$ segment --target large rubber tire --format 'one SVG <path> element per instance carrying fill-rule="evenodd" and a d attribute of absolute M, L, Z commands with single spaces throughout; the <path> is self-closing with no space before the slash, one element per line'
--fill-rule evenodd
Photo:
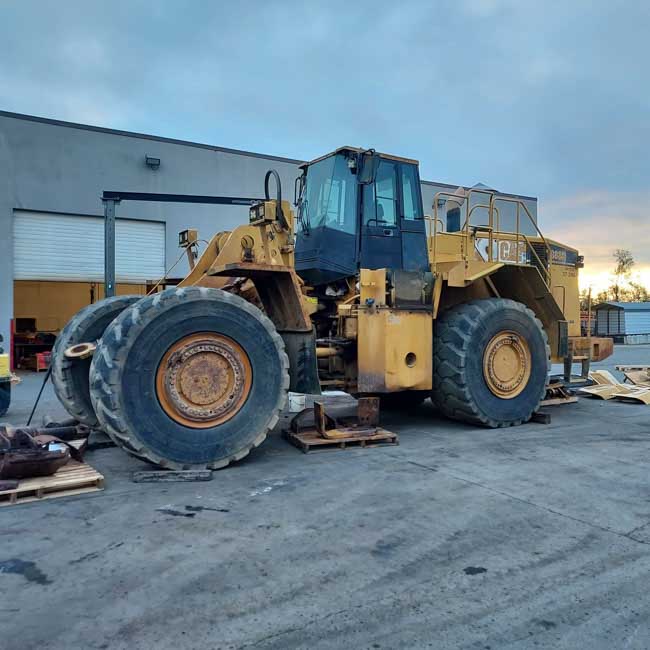
<path fill-rule="evenodd" d="M 116 296 L 101 300 L 82 309 L 70 320 L 57 337 L 52 353 L 52 382 L 57 397 L 69 414 L 80 422 L 92 428 L 97 428 L 99 424 L 90 399 L 89 378 L 91 359 L 68 359 L 64 353 L 66 349 L 79 343 L 99 341 L 106 328 L 122 311 L 142 298 L 142 296 L 128 295 L 130 296 Z"/>
<path fill-rule="evenodd" d="M 4 416 L 8 411 L 10 405 L 11 399 L 11 382 L 7 381 L 0 381 L 0 417 Z"/>
<path fill-rule="evenodd" d="M 279 420 L 279 414 L 285 403 L 289 384 L 288 360 L 282 339 L 271 322 L 258 308 L 241 298 L 218 289 L 188 287 L 167 290 L 143 299 L 123 312 L 107 329 L 99 344 L 91 366 L 91 399 L 102 428 L 125 450 L 153 464 L 172 469 L 206 468 L 217 469 L 242 458 L 261 443 Z M 199 333 L 214 333 L 231 339 L 244 350 L 250 363 L 252 379 L 246 400 L 228 420 L 208 428 L 189 427 L 169 416 L 159 401 L 156 385 L 156 373 L 168 350 L 184 338 Z"/>
<path fill-rule="evenodd" d="M 456 306 L 443 313 L 436 322 L 434 338 L 434 367 L 432 399 L 439 411 L 449 418 L 494 428 L 517 425 L 528 421 L 543 399 L 550 371 L 550 350 L 547 337 L 540 322 L 532 311 L 522 304 L 512 300 L 495 298 L 474 301 Z M 494 336 L 506 330 L 514 332 L 527 342 L 531 357 L 531 372 L 525 387 L 520 394 L 508 399 L 497 396 L 489 387 L 484 377 L 483 366 L 484 351 Z"/>

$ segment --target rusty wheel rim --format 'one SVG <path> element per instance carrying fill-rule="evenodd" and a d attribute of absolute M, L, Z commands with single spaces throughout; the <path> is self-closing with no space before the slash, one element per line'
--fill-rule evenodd
<path fill-rule="evenodd" d="M 504 399 L 511 399 L 517 396 L 525 389 L 531 374 L 532 365 L 530 349 L 525 339 L 513 331 L 502 331 L 493 337 L 486 347 L 483 357 L 483 373 L 488 387 L 493 394 Z"/>
<path fill-rule="evenodd" d="M 252 373 L 250 361 L 243 348 L 230 337 L 211 332 L 203 332 L 184 337 L 172 345 L 162 358 L 156 373 L 156 390 L 158 399 L 163 409 L 172 420 L 187 427 L 202 429 L 222 424 L 234 416 L 242 407 L 250 393 L 252 381 Z"/>

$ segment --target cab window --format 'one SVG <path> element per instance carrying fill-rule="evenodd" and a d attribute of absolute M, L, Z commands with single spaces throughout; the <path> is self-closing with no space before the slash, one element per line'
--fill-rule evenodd
<path fill-rule="evenodd" d="M 401 168 L 402 196 L 403 203 L 402 208 L 403 219 L 410 220 L 422 219 L 420 189 L 415 166 L 403 164 Z"/>
<path fill-rule="evenodd" d="M 308 167 L 305 187 L 302 197 L 300 208 L 311 227 L 325 227 L 353 234 L 356 228 L 357 183 L 353 176 L 345 158 L 341 155 L 336 155 L 324 159 Z"/>
<path fill-rule="evenodd" d="M 374 184 L 363 186 L 363 223 L 367 226 L 392 227 L 397 225 L 398 207 L 397 174 L 396 164 L 381 159 Z"/>

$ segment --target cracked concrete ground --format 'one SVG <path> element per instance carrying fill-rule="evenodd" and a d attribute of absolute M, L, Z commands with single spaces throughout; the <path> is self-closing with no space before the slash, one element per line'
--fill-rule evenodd
<path fill-rule="evenodd" d="M 531 424 L 508 430 L 483 430 L 445 421 L 428 404 L 408 414 L 385 416 L 384 425 L 400 434 L 401 446 L 303 455 L 275 434 L 243 463 L 217 473 L 209 484 L 132 484 L 130 474 L 144 466 L 115 448 L 90 453 L 87 460 L 107 476 L 105 492 L 1 509 L 0 584 L 0 647 L 11 649 L 292 648 L 638 648 L 650 648 L 650 483 L 650 407 L 581 399 L 578 405 L 555 407 L 550 425 Z M 22 424 L 43 376 L 28 375 L 17 390 L 10 420 Z M 650 363 L 650 346 L 620 347 L 604 367 L 620 363 Z M 61 412 L 48 388 L 42 412 Z"/>

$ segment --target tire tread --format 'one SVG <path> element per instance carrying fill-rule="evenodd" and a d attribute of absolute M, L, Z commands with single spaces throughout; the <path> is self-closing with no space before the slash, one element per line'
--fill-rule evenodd
<path fill-rule="evenodd" d="M 91 398 L 100 422 L 112 440 L 130 454 L 150 463 L 175 470 L 204 468 L 219 469 L 248 455 L 253 448 L 259 446 L 278 421 L 279 415 L 286 402 L 289 383 L 289 361 L 284 348 L 284 343 L 271 320 L 256 307 L 242 298 L 219 289 L 210 289 L 203 287 L 183 287 L 167 290 L 139 302 L 120 316 L 107 331 L 101 342 L 101 355 L 96 355 L 91 366 Z M 282 375 L 280 396 L 263 429 L 252 443 L 226 457 L 204 464 L 186 464 L 163 458 L 140 440 L 130 431 L 121 410 L 119 395 L 122 372 L 125 366 L 129 347 L 123 343 L 129 337 L 142 330 L 161 312 L 173 305 L 190 300 L 210 299 L 218 299 L 235 305 L 260 322 L 267 331 L 276 348 L 282 364 Z"/>
<path fill-rule="evenodd" d="M 547 376 L 551 373 L 550 350 L 547 335 L 541 323 L 532 310 L 523 304 L 510 299 L 495 298 L 476 300 L 453 307 L 441 315 L 436 324 L 434 339 L 434 364 L 432 399 L 438 410 L 448 418 L 491 428 L 496 428 L 521 424 L 529 419 L 533 412 L 537 410 L 545 393 L 541 393 L 537 404 L 531 411 L 528 417 L 502 422 L 488 416 L 479 408 L 468 387 L 465 374 L 468 355 L 475 352 L 471 349 L 472 331 L 475 325 L 492 313 L 507 308 L 513 309 L 527 315 L 541 332 L 546 349 L 548 362 Z"/>
<path fill-rule="evenodd" d="M 57 337 L 52 352 L 52 382 L 56 396 L 69 414 L 83 424 L 95 428 L 99 426 L 98 418 L 87 402 L 82 398 L 81 389 L 73 378 L 72 371 L 74 361 L 65 357 L 65 350 L 74 345 L 84 342 L 88 342 L 84 334 L 91 325 L 99 319 L 113 312 L 119 313 L 144 297 L 136 295 L 110 297 L 84 307 L 72 317 Z"/>

